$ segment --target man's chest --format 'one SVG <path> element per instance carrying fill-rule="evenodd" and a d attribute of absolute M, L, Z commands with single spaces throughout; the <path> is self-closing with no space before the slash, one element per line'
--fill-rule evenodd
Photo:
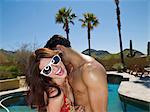
<path fill-rule="evenodd" d="M 82 77 L 81 71 L 74 71 L 76 72 L 71 72 L 69 76 L 69 82 L 72 88 L 74 93 L 77 94 L 81 94 L 85 93 L 86 88 L 83 82 Z"/>
<path fill-rule="evenodd" d="M 79 105 L 83 105 L 86 106 L 90 103 L 87 102 L 89 101 L 88 98 L 87 89 L 83 81 L 81 72 L 79 71 L 75 72 L 72 72 L 69 76 L 69 82 L 72 88 L 74 97 L 75 99 L 75 104 Z"/>
<path fill-rule="evenodd" d="M 71 71 L 69 74 L 69 82 L 73 88 L 74 87 L 75 87 L 81 84 L 82 82 L 81 74 L 82 76 L 81 71 Z"/>

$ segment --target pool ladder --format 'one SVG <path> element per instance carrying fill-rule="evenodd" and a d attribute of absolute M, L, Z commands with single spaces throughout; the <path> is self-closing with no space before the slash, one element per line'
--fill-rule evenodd
<path fill-rule="evenodd" d="M 2 104 L 2 102 L 14 96 L 9 96 L 4 98 L 0 101 L 0 106 L 6 110 L 8 112 L 10 112 L 8 108 Z"/>

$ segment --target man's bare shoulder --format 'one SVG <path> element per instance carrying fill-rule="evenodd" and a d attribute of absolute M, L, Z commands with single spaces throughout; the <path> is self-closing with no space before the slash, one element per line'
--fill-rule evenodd
<path fill-rule="evenodd" d="M 103 68 L 105 68 L 100 64 L 102 63 L 100 63 L 93 58 L 93 57 L 86 55 L 83 54 L 83 57 L 85 61 L 85 65 L 84 63 L 85 67 L 85 68 L 89 66 L 89 67 L 93 66 L 96 67 L 94 65 L 98 66 L 98 65 Z"/>
<path fill-rule="evenodd" d="M 102 71 L 100 72 L 105 72 L 105 69 L 103 65 L 94 59 L 89 60 L 91 61 L 86 61 L 83 66 L 83 72 L 89 72 L 100 71 L 98 72 Z"/>
<path fill-rule="evenodd" d="M 84 65 L 84 70 L 82 74 L 82 79 L 84 83 L 86 86 L 86 87 L 91 88 L 97 88 L 97 86 L 106 85 L 107 81 L 106 71 L 105 70 L 101 64 L 97 67 L 98 66 L 96 66 L 91 63 L 88 63 Z M 101 89 L 103 88 L 102 86 Z"/>
<path fill-rule="evenodd" d="M 85 61 L 83 65 L 82 64 L 82 69 L 83 73 L 95 72 L 96 71 L 102 72 L 106 72 L 105 69 L 102 64 L 95 60 L 94 58 L 87 55 L 83 55 Z"/>
<path fill-rule="evenodd" d="M 106 71 L 102 64 L 96 61 L 95 59 L 91 58 L 89 59 L 91 60 L 86 60 L 86 61 L 82 67 L 82 77 L 84 80 L 88 80 L 88 78 L 91 79 L 91 77 L 96 77 L 94 78 L 99 79 L 99 77 L 106 77 Z"/>

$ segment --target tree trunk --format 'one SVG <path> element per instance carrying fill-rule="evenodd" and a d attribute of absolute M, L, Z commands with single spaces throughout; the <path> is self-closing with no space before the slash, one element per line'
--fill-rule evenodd
<path fill-rule="evenodd" d="M 90 28 L 88 28 L 88 40 L 89 52 L 89 56 L 91 56 L 91 52 L 90 39 Z"/>
<path fill-rule="evenodd" d="M 67 31 L 66 30 L 67 40 L 69 40 L 69 32 Z"/>
<path fill-rule="evenodd" d="M 130 54 L 131 58 L 133 55 L 132 42 L 132 40 L 130 40 Z"/>
<path fill-rule="evenodd" d="M 125 65 L 124 62 L 123 49 L 122 43 L 121 32 L 121 28 L 120 15 L 119 2 L 117 3 L 115 2 L 117 7 L 116 11 L 117 15 L 117 20 L 118 22 L 117 27 L 118 25 L 119 38 L 120 48 L 121 58 L 121 62 L 124 66 Z"/>
<path fill-rule="evenodd" d="M 67 40 L 69 40 L 69 26 L 67 18 L 66 20 L 66 29 L 65 29 L 67 37 Z"/>
<path fill-rule="evenodd" d="M 148 42 L 147 47 L 147 54 L 149 57 L 150 53 L 150 42 Z"/>

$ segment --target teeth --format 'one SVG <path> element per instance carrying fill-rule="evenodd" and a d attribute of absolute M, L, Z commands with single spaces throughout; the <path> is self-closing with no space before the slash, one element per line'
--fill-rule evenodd
<path fill-rule="evenodd" d="M 57 74 L 59 74 L 60 70 L 61 72 L 61 67 L 56 73 Z"/>

